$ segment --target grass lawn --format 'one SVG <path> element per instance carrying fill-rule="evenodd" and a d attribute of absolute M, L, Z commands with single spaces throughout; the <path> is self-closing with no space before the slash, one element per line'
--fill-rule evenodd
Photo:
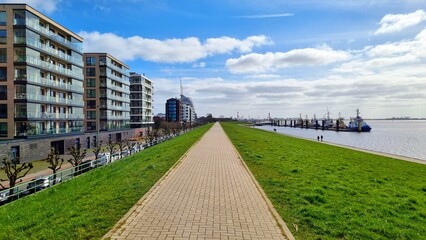
<path fill-rule="evenodd" d="M 0 207 L 0 239 L 99 239 L 110 230 L 113 226 L 176 162 L 212 125 L 206 125 L 185 134 L 150 148 L 109 165 L 84 174 L 72 180 Z"/>
<path fill-rule="evenodd" d="M 412 163 L 315 142 L 291 137 L 229 123 L 222 123 L 223 127 L 275 207 L 297 239 L 426 239 L 426 165 Z"/>

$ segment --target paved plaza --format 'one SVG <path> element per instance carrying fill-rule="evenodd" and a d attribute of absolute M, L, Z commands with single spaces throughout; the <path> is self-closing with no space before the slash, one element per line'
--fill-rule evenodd
<path fill-rule="evenodd" d="M 216 123 L 187 153 L 176 166 L 145 195 L 116 225 L 104 238 L 109 239 L 286 239 L 284 234 L 286 227 L 282 226 L 283 222 L 264 198 L 236 151 L 220 125 Z"/>

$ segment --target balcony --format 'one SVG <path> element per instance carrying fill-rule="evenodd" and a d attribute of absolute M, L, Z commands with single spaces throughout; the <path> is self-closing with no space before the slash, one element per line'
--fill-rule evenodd
<path fill-rule="evenodd" d="M 28 19 L 25 20 L 25 25 L 35 31 L 42 34 L 50 39 L 55 41 L 59 43 L 64 46 L 68 47 L 76 51 L 77 52 L 82 53 L 82 43 L 78 42 L 72 42 L 68 40 L 67 40 L 55 33 L 54 33 L 47 28 L 40 26 L 38 22 L 32 21 Z M 24 21 L 20 21 L 16 19 L 14 21 L 14 25 L 22 25 Z"/>
<path fill-rule="evenodd" d="M 80 58 L 74 57 L 57 50 L 39 42 L 36 39 L 32 38 L 26 38 L 14 37 L 14 43 L 21 44 L 26 44 L 35 48 L 41 51 L 47 52 L 48 53 L 55 57 L 59 58 L 68 62 L 74 63 L 74 64 L 79 66 L 82 67 L 84 66 L 82 57 Z"/>
<path fill-rule="evenodd" d="M 59 81 L 55 81 L 50 79 L 44 78 L 34 75 L 18 75 L 15 77 L 15 81 L 18 80 L 25 80 L 29 83 L 33 83 L 37 85 L 45 86 L 46 87 L 50 87 L 63 90 L 69 90 L 77 93 L 84 94 L 83 85 L 73 84 L 64 83 Z"/>
<path fill-rule="evenodd" d="M 111 63 L 111 61 L 107 60 L 106 66 L 128 77 L 129 77 L 129 70 L 123 66 L 122 68 L 121 66 L 121 68 Z"/>
<path fill-rule="evenodd" d="M 70 99 L 55 97 L 48 96 L 36 94 L 18 93 L 16 93 L 15 98 L 17 100 L 25 100 L 33 102 L 39 102 L 55 104 L 60 105 L 71 105 L 83 107 L 84 105 L 83 99 Z"/>
<path fill-rule="evenodd" d="M 49 71 L 53 71 L 62 75 L 73 78 L 77 79 L 82 80 L 84 79 L 83 72 L 79 72 L 64 68 L 58 65 L 53 64 L 42 60 L 32 56 L 19 55 L 15 55 L 15 57 L 14 61 L 18 63 L 28 63 L 44 69 Z"/>
<path fill-rule="evenodd" d="M 26 111 L 28 112 L 23 111 L 25 112 L 15 112 L 15 118 L 19 118 L 36 119 L 43 119 L 44 121 L 51 120 L 63 120 L 72 119 L 79 120 L 83 120 L 83 115 L 82 113 L 76 114 L 78 113 L 50 113 L 48 112 L 44 113 L 40 112 L 32 112 Z"/>

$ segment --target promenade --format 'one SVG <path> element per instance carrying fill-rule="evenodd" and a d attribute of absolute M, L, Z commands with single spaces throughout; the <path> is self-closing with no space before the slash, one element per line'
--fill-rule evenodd
<path fill-rule="evenodd" d="M 174 168 L 153 187 L 104 237 L 104 239 L 287 239 L 284 232 L 288 232 L 284 223 L 275 211 L 254 180 L 220 125 L 216 123 L 187 153 Z"/>

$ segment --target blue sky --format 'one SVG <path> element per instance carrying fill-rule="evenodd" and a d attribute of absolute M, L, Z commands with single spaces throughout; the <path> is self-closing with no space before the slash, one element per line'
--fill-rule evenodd
<path fill-rule="evenodd" d="M 353 116 L 358 107 L 364 117 L 370 118 L 399 116 L 426 117 L 426 0 L 325 1 L 309 0 L 290 1 L 280 0 L 200 0 L 196 1 L 144 0 L 30 0 L 24 1 L 69 29 L 85 38 L 84 51 L 107 52 L 127 63 L 133 71 L 145 74 L 155 82 L 155 113 L 164 112 L 165 99 L 179 96 L 179 79 L 183 82 L 185 95 L 192 97 L 199 117 L 211 113 L 215 116 L 234 117 L 238 114 L 245 117 L 266 117 L 270 112 L 272 117 L 314 116 L 322 117 L 328 108 L 335 118 L 339 112 L 345 117 Z"/>

